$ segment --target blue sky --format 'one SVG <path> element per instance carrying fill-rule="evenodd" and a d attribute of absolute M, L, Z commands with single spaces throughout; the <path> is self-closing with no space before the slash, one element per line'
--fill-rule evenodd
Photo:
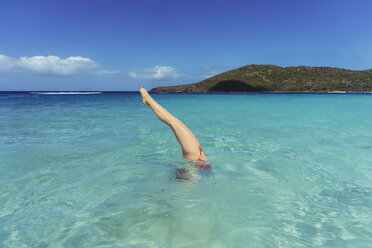
<path fill-rule="evenodd" d="M 223 0 L 206 1 L 180 0 L 166 1 L 138 0 L 134 1 L 124 0 L 1 0 L 0 5 L 0 90 L 137 90 L 142 85 L 149 89 L 156 86 L 198 82 L 207 77 L 231 69 L 250 64 L 273 64 L 283 66 L 294 66 L 299 65 L 340 67 L 359 70 L 372 68 L 372 1 L 360 0 L 274 0 L 248 1 Z"/>

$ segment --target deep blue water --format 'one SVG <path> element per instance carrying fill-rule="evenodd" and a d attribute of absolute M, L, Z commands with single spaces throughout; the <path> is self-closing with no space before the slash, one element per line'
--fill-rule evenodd
<path fill-rule="evenodd" d="M 190 180 L 177 180 L 174 175 L 175 169 L 189 166 L 189 162 L 183 159 L 180 148 L 170 129 L 158 120 L 148 107 L 142 105 L 139 94 L 105 95 L 52 95 L 0 94 L 0 247 L 255 247 L 372 247 L 372 95 L 330 94 L 155 94 L 154 99 L 188 126 L 198 139 L 212 166 L 211 170 Z"/>

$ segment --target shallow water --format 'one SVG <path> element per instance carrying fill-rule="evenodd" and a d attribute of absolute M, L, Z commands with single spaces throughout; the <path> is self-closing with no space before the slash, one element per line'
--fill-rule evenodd
<path fill-rule="evenodd" d="M 158 120 L 148 108 L 142 105 L 140 95 L 1 95 L 0 101 L 0 247 L 247 247 L 372 247 L 372 95 L 294 94 L 272 94 L 154 95 L 155 99 L 188 126 L 196 135 L 213 168 L 192 180 L 176 180 L 174 174 L 175 169 L 190 166 L 182 157 L 180 148 L 170 129 Z"/>

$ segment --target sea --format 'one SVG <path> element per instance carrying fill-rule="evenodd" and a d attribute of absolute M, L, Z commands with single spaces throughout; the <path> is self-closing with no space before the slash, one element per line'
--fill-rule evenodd
<path fill-rule="evenodd" d="M 100 92 L 3 92 L 0 96 L 0 247 L 123 247 L 128 248 L 177 247 L 233 247 L 263 248 L 270 247 L 372 247 L 372 94 L 364 94 L 152 94 L 155 100 L 191 129 L 206 154 L 211 168 L 200 171 L 188 180 L 175 178 L 175 170 L 194 166 L 182 157 L 181 149 L 170 128 L 158 120 L 149 107 L 143 105 L 140 94 L 133 92 L 110 93 Z"/>

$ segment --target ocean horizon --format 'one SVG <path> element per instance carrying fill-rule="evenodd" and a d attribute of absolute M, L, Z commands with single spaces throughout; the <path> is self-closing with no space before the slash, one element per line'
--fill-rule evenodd
<path fill-rule="evenodd" d="M 339 91 L 317 92 L 308 92 L 304 91 L 304 92 L 300 91 L 296 92 L 291 91 L 287 92 L 274 92 L 266 91 L 264 92 L 151 92 L 151 94 L 208 94 L 263 94 L 368 94 L 372 94 L 372 92 L 354 91 Z M 70 95 L 87 94 L 93 94 L 91 95 L 98 94 L 140 94 L 139 90 L 135 91 L 104 91 L 100 90 L 94 91 L 76 91 L 73 90 L 69 91 L 0 91 L 0 94 L 44 94 L 49 95 L 47 94 L 53 95 L 53 94 L 57 95 L 72 94 Z"/>

